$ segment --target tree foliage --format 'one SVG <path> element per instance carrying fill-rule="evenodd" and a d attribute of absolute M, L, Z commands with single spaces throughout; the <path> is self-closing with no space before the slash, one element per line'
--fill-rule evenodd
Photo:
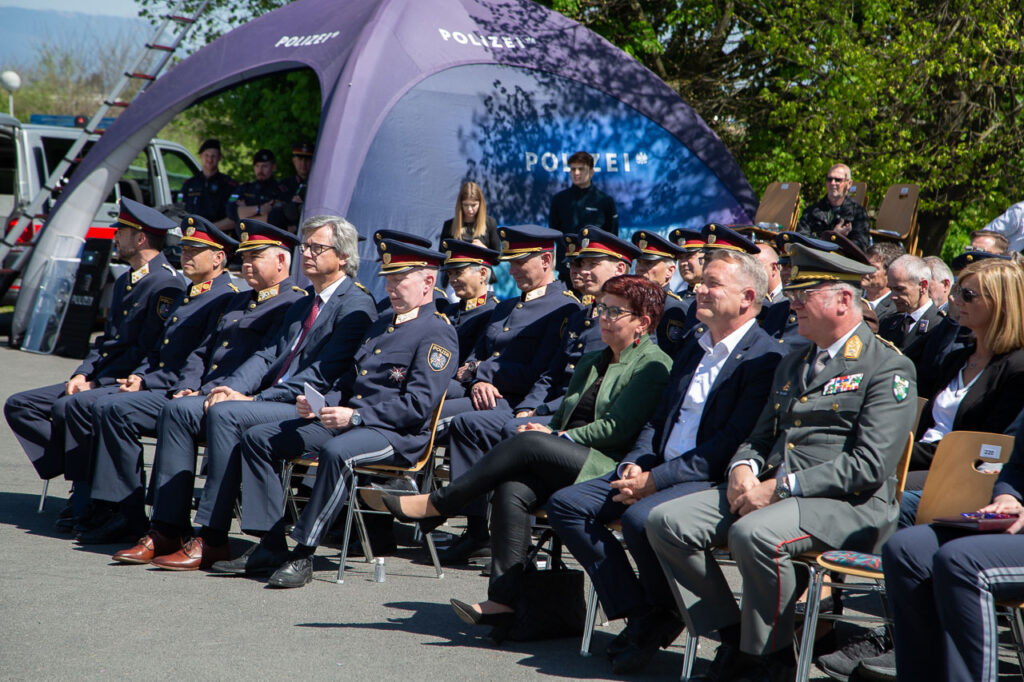
<path fill-rule="evenodd" d="M 802 181 L 804 202 L 816 200 L 823 192 L 823 179 L 831 163 L 848 162 L 858 180 L 869 182 L 869 203 L 878 203 L 889 184 L 912 181 L 922 187 L 920 220 L 925 251 L 937 252 L 948 225 L 954 226 L 946 253 L 964 242 L 963 232 L 978 228 L 1024 195 L 1021 149 L 1024 145 L 1024 60 L 1022 7 L 1010 0 L 841 0 L 836 3 L 766 0 L 697 3 L 666 0 L 544 0 L 546 4 L 592 28 L 648 66 L 680 93 L 724 139 L 758 193 L 774 180 Z"/>

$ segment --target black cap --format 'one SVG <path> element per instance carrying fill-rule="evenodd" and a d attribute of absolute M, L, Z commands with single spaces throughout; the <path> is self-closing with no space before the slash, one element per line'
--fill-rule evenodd
<path fill-rule="evenodd" d="M 961 270 L 969 264 L 976 261 L 994 258 L 1005 260 L 1012 260 L 1012 256 L 1008 254 L 996 254 L 968 247 L 964 251 L 964 252 L 955 257 L 951 264 L 951 270 L 956 271 Z"/>
<path fill-rule="evenodd" d="M 299 156 L 312 157 L 314 152 L 314 145 L 312 142 L 305 141 L 292 144 L 292 156 Z"/>
<path fill-rule="evenodd" d="M 208 149 L 215 149 L 220 152 L 221 146 L 219 139 L 211 138 L 204 141 L 201 145 L 199 149 L 199 154 L 201 154 Z"/>
<path fill-rule="evenodd" d="M 655 260 L 664 259 L 675 260 L 679 258 L 685 253 L 685 249 L 678 246 L 673 242 L 656 233 L 642 230 L 633 233 L 630 240 L 640 251 L 639 260 Z"/>
<path fill-rule="evenodd" d="M 238 247 L 238 242 L 224 233 L 208 220 L 198 215 L 188 215 L 182 220 L 180 225 L 182 232 L 181 243 L 195 246 L 212 248 L 231 252 Z"/>
<path fill-rule="evenodd" d="M 600 229 L 592 227 L 584 227 L 580 233 L 580 246 L 576 253 L 578 257 L 584 258 L 589 257 L 608 257 L 618 259 L 630 264 L 640 255 L 640 251 L 632 242 Z"/>
<path fill-rule="evenodd" d="M 427 267 L 432 268 L 440 267 L 444 259 L 444 254 L 430 249 L 400 241 L 386 238 L 376 243 L 382 265 L 378 274 L 380 276 L 405 272 L 417 268 Z"/>
<path fill-rule="evenodd" d="M 239 223 L 241 242 L 236 250 L 239 253 L 275 246 L 291 250 L 298 246 L 301 241 L 295 234 L 266 223 L 250 219 L 243 219 Z"/>
<path fill-rule="evenodd" d="M 684 228 L 675 228 L 669 234 L 669 239 L 673 242 L 684 252 L 691 252 L 703 250 L 705 246 L 704 238 L 701 231 Z"/>
<path fill-rule="evenodd" d="M 727 226 L 713 223 L 709 223 L 703 227 L 701 233 L 706 243 L 705 249 L 722 249 L 745 252 L 756 256 L 760 251 L 752 240 Z"/>
<path fill-rule="evenodd" d="M 544 252 L 554 252 L 556 240 L 561 239 L 563 234 L 558 231 L 536 225 L 519 225 L 499 228 L 499 235 L 502 249 L 500 259 L 504 261 L 520 260 Z"/>
<path fill-rule="evenodd" d="M 789 250 L 795 244 L 799 244 L 808 248 L 824 251 L 839 251 L 839 245 L 833 242 L 814 238 L 794 231 L 779 232 L 775 239 L 776 248 L 779 258 L 779 262 L 784 264 L 789 262 Z"/>
<path fill-rule="evenodd" d="M 571 260 L 577 257 L 580 246 L 581 237 L 578 234 L 569 233 L 563 234 L 562 238 L 566 246 L 565 255 L 566 260 Z"/>
<path fill-rule="evenodd" d="M 131 199 L 122 198 L 120 202 L 120 209 L 117 221 L 111 225 L 112 227 L 138 229 L 150 233 L 165 236 L 168 230 L 178 227 L 178 223 L 155 209 L 151 208 Z"/>
<path fill-rule="evenodd" d="M 379 229 L 374 232 L 373 238 L 375 243 L 378 243 L 385 239 L 395 241 L 399 241 L 408 244 L 416 245 L 425 248 L 431 248 L 432 242 L 430 239 L 414 234 L 392 229 Z"/>
<path fill-rule="evenodd" d="M 840 253 L 845 256 L 852 259 L 865 264 L 871 265 L 866 253 L 847 237 L 832 230 L 827 230 L 820 233 L 822 239 L 836 244 Z"/>
<path fill-rule="evenodd" d="M 268 162 L 275 163 L 275 157 L 272 151 L 268 149 L 261 149 L 254 154 L 253 159 L 253 164 L 264 162 Z"/>
<path fill-rule="evenodd" d="M 453 239 L 444 239 L 441 243 L 441 248 L 445 255 L 444 265 L 447 270 L 452 270 L 472 265 L 477 266 L 496 266 L 499 262 L 500 253 L 474 243 Z"/>

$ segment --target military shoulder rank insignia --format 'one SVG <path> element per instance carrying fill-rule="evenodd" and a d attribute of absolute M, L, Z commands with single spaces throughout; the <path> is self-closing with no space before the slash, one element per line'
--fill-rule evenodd
<path fill-rule="evenodd" d="M 879 335 L 875 334 L 876 339 L 877 339 L 890 349 L 901 355 L 903 354 L 902 352 L 895 344 Z"/>
<path fill-rule="evenodd" d="M 679 301 L 683 300 L 681 296 L 671 291 L 666 290 L 666 296 L 675 300 Z"/>
<path fill-rule="evenodd" d="M 308 292 L 304 289 L 301 287 L 294 285 L 292 285 L 292 290 L 296 292 L 298 292 L 302 294 L 302 296 L 308 296 Z"/>
<path fill-rule="evenodd" d="M 580 302 L 580 299 L 570 290 L 563 290 L 562 294 L 574 300 L 575 301 Z"/>
<path fill-rule="evenodd" d="M 893 377 L 893 393 L 897 402 L 901 402 L 908 397 L 910 384 L 910 380 L 897 374 Z"/>
<path fill-rule="evenodd" d="M 443 371 L 448 365 L 452 357 L 452 352 L 437 344 L 431 344 L 428 353 L 428 364 L 433 371 Z"/>
<path fill-rule="evenodd" d="M 831 395 L 846 392 L 856 391 L 859 387 L 863 378 L 863 373 L 835 377 L 823 386 L 822 395 Z"/>
<path fill-rule="evenodd" d="M 257 299 L 258 302 L 263 302 L 272 298 L 279 294 L 279 289 L 280 285 L 279 284 L 262 290 L 258 292 Z"/>
<path fill-rule="evenodd" d="M 236 293 L 240 293 L 240 289 L 234 284 L 229 282 L 227 286 L 231 289 Z"/>
<path fill-rule="evenodd" d="M 142 267 L 135 271 L 131 273 L 130 280 L 132 284 L 135 284 L 144 277 L 149 274 L 149 264 L 147 263 L 142 266 Z"/>
<path fill-rule="evenodd" d="M 588 294 L 580 298 L 581 303 L 588 306 L 592 304 L 595 299 L 594 295 Z"/>
<path fill-rule="evenodd" d="M 162 263 L 162 267 L 166 268 L 174 277 L 178 277 L 178 273 L 171 265 L 167 263 Z M 148 263 L 146 267 L 146 272 L 148 272 Z"/>
<path fill-rule="evenodd" d="M 845 359 L 853 360 L 858 359 L 863 349 L 863 343 L 856 334 L 849 338 L 844 347 L 843 355 Z"/>
<path fill-rule="evenodd" d="M 193 285 L 190 289 L 189 296 L 194 297 L 206 292 L 209 291 L 212 285 L 212 280 Z"/>
<path fill-rule="evenodd" d="M 355 286 L 362 291 L 368 295 L 372 295 L 369 291 L 365 286 L 358 282 L 353 282 L 354 286 Z"/>
<path fill-rule="evenodd" d="M 450 325 L 452 324 L 450 319 L 448 318 L 446 314 L 439 311 L 435 311 L 434 314 L 436 316 L 443 320 L 446 323 Z"/>

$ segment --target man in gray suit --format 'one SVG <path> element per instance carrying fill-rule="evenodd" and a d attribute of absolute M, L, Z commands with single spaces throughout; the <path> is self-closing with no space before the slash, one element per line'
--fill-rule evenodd
<path fill-rule="evenodd" d="M 805 552 L 835 548 L 875 551 L 896 527 L 895 469 L 916 415 L 915 367 L 890 344 L 876 337 L 863 321 L 857 284 L 872 268 L 841 256 L 795 245 L 792 249 L 792 277 L 786 289 L 799 322 L 799 331 L 814 345 L 785 357 L 777 368 L 768 400 L 751 434 L 731 459 L 727 484 L 662 504 L 651 511 L 645 528 L 692 636 L 718 631 L 723 642 L 709 671 L 694 680 L 792 680 L 794 606 L 802 588 L 791 559 Z M 727 545 L 737 563 L 744 589 L 741 611 L 710 549 Z"/>

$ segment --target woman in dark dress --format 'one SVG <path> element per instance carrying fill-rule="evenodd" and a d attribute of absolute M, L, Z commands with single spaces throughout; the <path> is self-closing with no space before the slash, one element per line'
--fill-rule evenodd
<path fill-rule="evenodd" d="M 442 228 L 441 239 L 452 238 L 469 242 L 475 242 L 489 249 L 500 251 L 500 239 L 497 232 L 497 224 L 495 219 L 487 214 L 486 202 L 481 189 L 477 183 L 468 180 L 460 189 L 456 203 L 454 218 L 445 221 Z"/>

